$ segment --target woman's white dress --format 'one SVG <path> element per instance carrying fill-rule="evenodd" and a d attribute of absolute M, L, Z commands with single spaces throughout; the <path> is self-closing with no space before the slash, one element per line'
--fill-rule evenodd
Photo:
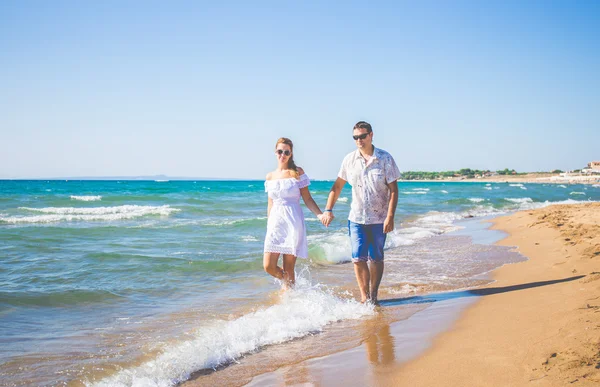
<path fill-rule="evenodd" d="M 267 224 L 267 230 L 264 245 L 264 252 L 269 252 L 293 255 L 299 258 L 308 258 L 308 247 L 304 217 L 300 202 L 301 195 L 300 189 L 308 186 L 310 181 L 307 175 L 303 174 L 298 179 L 294 178 L 290 178 L 270 180 L 265 181 L 265 190 L 273 202 Z"/>

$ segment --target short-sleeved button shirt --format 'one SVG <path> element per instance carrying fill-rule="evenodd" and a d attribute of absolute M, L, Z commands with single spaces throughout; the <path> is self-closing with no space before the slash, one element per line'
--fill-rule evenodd
<path fill-rule="evenodd" d="M 351 210 L 348 219 L 354 223 L 365 224 L 379 224 L 384 222 L 388 212 L 390 192 L 387 184 L 398 180 L 401 174 L 392 156 L 387 152 L 378 148 L 374 148 L 374 153 L 367 163 L 358 149 L 344 157 L 338 177 L 348 182 L 352 187 L 352 195 Z"/>

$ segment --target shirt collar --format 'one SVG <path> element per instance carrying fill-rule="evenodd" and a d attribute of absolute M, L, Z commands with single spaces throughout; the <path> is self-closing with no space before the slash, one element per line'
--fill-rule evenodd
<path fill-rule="evenodd" d="M 373 155 L 370 157 L 374 160 L 380 159 L 380 155 L 381 151 L 377 148 L 374 146 L 373 145 L 374 150 Z M 358 149 L 357 148 L 354 154 L 354 159 L 363 159 L 362 155 L 360 154 L 360 150 Z"/>

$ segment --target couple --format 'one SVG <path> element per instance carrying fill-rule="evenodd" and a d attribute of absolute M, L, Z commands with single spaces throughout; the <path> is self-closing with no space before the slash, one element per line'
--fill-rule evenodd
<path fill-rule="evenodd" d="M 280 138 L 276 144 L 277 169 L 266 175 L 265 189 L 268 194 L 268 216 L 267 231 L 264 246 L 264 257 L 263 264 L 266 272 L 283 281 L 285 289 L 293 285 L 295 280 L 294 268 L 297 257 L 308 258 L 308 247 L 303 213 L 299 201 L 301 196 L 307 206 L 326 227 L 334 219 L 333 208 L 346 182 L 352 185 L 352 198 L 351 209 L 348 219 L 348 227 L 352 250 L 352 260 L 363 303 L 368 301 L 377 302 L 377 295 L 384 268 L 384 246 L 387 233 L 394 229 L 394 218 L 398 197 L 397 181 L 400 177 L 400 172 L 391 154 L 372 145 L 373 133 L 371 125 L 361 120 L 353 127 L 353 137 L 358 149 L 345 157 L 337 178 L 330 191 L 324 213 L 313 199 L 308 189 L 309 179 L 302 168 L 296 166 L 293 157 L 293 144 L 290 139 Z M 283 255 L 283 267 L 277 266 L 279 255 Z"/>

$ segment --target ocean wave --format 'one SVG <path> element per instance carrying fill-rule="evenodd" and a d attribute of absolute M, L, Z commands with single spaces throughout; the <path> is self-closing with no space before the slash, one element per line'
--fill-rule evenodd
<path fill-rule="evenodd" d="M 525 198 L 504 198 L 505 201 L 513 202 L 514 203 L 532 203 L 533 201 L 531 198 L 527 197 Z"/>
<path fill-rule="evenodd" d="M 428 188 L 414 188 L 413 191 L 420 191 L 427 192 L 431 190 Z"/>
<path fill-rule="evenodd" d="M 560 184 L 562 185 L 558 185 L 558 187 L 565 188 L 567 188 L 567 186 Z"/>
<path fill-rule="evenodd" d="M 216 227 L 225 226 L 238 225 L 247 224 L 259 221 L 261 222 L 267 219 L 267 217 L 257 217 L 253 218 L 231 219 L 220 220 L 209 219 L 201 223 L 205 226 L 218 226 Z"/>
<path fill-rule="evenodd" d="M 97 290 L 73 290 L 59 292 L 39 293 L 5 292 L 0 292 L 0 303 L 4 303 L 15 306 L 55 307 L 87 303 L 93 303 L 110 302 L 122 297 L 109 291 Z"/>
<path fill-rule="evenodd" d="M 509 184 L 509 186 L 514 187 L 523 187 L 523 184 L 519 183 L 515 184 Z"/>
<path fill-rule="evenodd" d="M 51 223 L 67 221 L 107 221 L 126 220 L 151 215 L 168 216 L 173 213 L 180 211 L 167 205 L 157 206 L 122 205 L 124 206 L 106 207 L 90 207 L 86 208 L 66 207 L 51 207 L 41 208 L 19 207 L 20 210 L 43 213 L 44 215 L 0 217 L 0 222 L 13 224 L 24 223 Z"/>
<path fill-rule="evenodd" d="M 348 202 L 348 197 L 340 197 L 339 199 L 338 197 L 338 202 Z"/>
<path fill-rule="evenodd" d="M 477 203 L 483 202 L 487 199 L 479 198 L 469 198 L 468 200 L 472 202 Z"/>
<path fill-rule="evenodd" d="M 402 193 L 407 195 L 416 194 L 427 194 L 427 191 L 402 191 Z"/>
<path fill-rule="evenodd" d="M 574 191 L 569 194 L 571 195 L 586 195 L 586 193 L 582 192 L 578 192 Z"/>
<path fill-rule="evenodd" d="M 446 194 L 448 194 L 448 191 L 444 190 L 442 190 L 439 192 Z"/>
<path fill-rule="evenodd" d="M 84 196 L 72 195 L 69 197 L 73 200 L 86 201 L 100 201 L 102 198 L 102 196 L 98 195 L 92 195 Z"/>
<path fill-rule="evenodd" d="M 373 315 L 374 311 L 372 306 L 361 304 L 353 300 L 339 298 L 325 287 L 320 285 L 311 285 L 303 277 L 299 277 L 295 289 L 284 293 L 280 303 L 242 316 L 234 320 L 226 321 L 218 320 L 197 329 L 190 340 L 164 348 L 163 352 L 154 359 L 134 368 L 123 369 L 114 375 L 95 383 L 87 383 L 88 386 L 172 386 L 187 380 L 192 373 L 201 370 L 213 368 L 233 362 L 247 354 L 269 345 L 282 343 L 321 331 L 329 324 L 344 320 L 354 320 Z"/>

